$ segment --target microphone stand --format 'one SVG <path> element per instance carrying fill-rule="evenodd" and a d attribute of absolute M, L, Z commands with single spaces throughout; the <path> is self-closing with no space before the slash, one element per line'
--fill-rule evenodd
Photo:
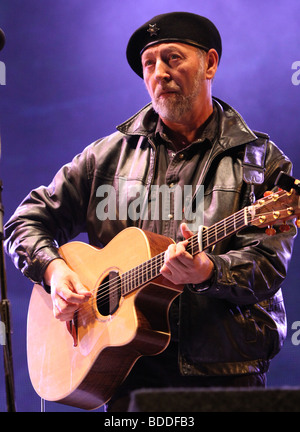
<path fill-rule="evenodd" d="M 6 396 L 7 412 L 16 412 L 15 400 L 14 381 L 13 363 L 12 354 L 11 332 L 10 311 L 10 303 L 7 297 L 7 290 L 6 277 L 4 248 L 3 244 L 4 238 L 3 222 L 4 208 L 2 202 L 2 191 L 3 189 L 2 182 L 0 179 L 0 255 L 0 269 L 1 291 L 0 313 L 1 321 L 2 321 L 0 331 L 4 328 L 4 335 L 2 334 L 3 343 L 4 361 L 5 380 L 6 390 Z"/>
<path fill-rule="evenodd" d="M 10 310 L 10 303 L 7 297 L 7 289 L 6 278 L 5 261 L 4 248 L 3 244 L 4 240 L 4 233 L 3 224 L 4 208 L 2 202 L 2 193 L 3 187 L 1 179 L 0 182 L 0 279 L 1 287 L 0 316 L 1 320 L 0 327 L 0 338 L 1 344 L 3 343 L 5 378 L 6 392 L 7 412 L 16 412 L 15 402 L 14 381 L 13 365 L 12 352 L 11 333 Z M 2 29 L 0 29 L 0 52 L 5 44 L 5 35 Z M 0 160 L 1 158 L 1 136 L 0 138 Z"/>

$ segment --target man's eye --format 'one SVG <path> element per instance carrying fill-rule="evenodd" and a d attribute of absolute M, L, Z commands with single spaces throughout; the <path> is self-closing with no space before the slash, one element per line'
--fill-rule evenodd
<path fill-rule="evenodd" d="M 171 54 L 169 58 L 171 60 L 176 60 L 180 58 L 181 57 L 177 54 Z"/>
<path fill-rule="evenodd" d="M 151 59 L 147 60 L 144 62 L 144 67 L 148 67 L 153 65 L 154 64 L 153 60 L 149 60 Z"/>

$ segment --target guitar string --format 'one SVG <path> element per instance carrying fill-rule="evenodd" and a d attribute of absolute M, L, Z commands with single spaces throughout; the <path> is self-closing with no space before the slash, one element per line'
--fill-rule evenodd
<path fill-rule="evenodd" d="M 114 280 L 119 281 L 120 277 L 126 278 L 127 276 L 129 279 L 124 283 L 129 284 L 138 276 L 134 274 L 130 277 L 130 273 L 138 273 L 139 278 L 141 278 L 149 272 L 149 263 L 151 266 L 151 270 L 153 270 L 153 265 L 152 265 L 154 261 L 159 261 L 159 263 L 154 263 L 154 267 L 159 264 L 165 252 L 163 252 L 155 256 L 150 259 L 150 260 L 143 263 L 134 268 L 129 270 L 121 275 L 116 277 L 105 283 L 101 286 L 102 290 L 107 292 L 107 288 L 112 285 Z M 216 237 L 223 231 L 224 233 L 224 228 L 222 228 L 220 223 L 218 223 L 213 227 L 207 228 L 203 234 L 203 243 L 208 243 L 212 245 L 212 241 L 209 242 L 210 239 L 214 239 L 217 241 Z M 198 235 L 196 234 L 191 237 L 193 243 L 189 245 L 189 250 L 195 248 L 198 244 Z M 244 219 L 240 217 L 240 216 L 244 216 L 244 210 L 242 210 L 243 215 L 239 214 L 239 219 L 238 218 L 232 226 L 235 226 Z M 101 295 L 101 290 L 99 286 L 92 291 L 98 290 L 99 294 L 97 297 L 98 299 Z M 142 266 L 146 267 L 142 272 L 140 271 Z M 210 230 L 214 231 L 211 235 L 209 232 Z M 231 226 L 227 225 L 227 230 Z M 220 224 L 220 225 L 217 229 L 215 228 Z M 234 233 L 232 230 L 230 234 Z M 226 218 L 229 219 L 230 217 Z M 224 222 L 225 220 L 221 221 Z M 108 293 L 106 292 L 105 295 Z"/>
<path fill-rule="evenodd" d="M 131 284 L 136 280 L 143 281 L 137 285 L 141 286 L 147 282 L 159 276 L 159 272 L 149 278 L 149 274 L 153 275 L 153 270 L 156 270 L 158 265 L 162 266 L 163 265 L 165 251 L 138 266 L 124 273 L 96 288 L 94 291 L 98 290 L 97 301 L 102 298 L 107 299 L 109 294 L 117 291 L 122 288 L 122 284 L 129 287 L 129 293 L 139 287 Z M 222 231 L 225 235 L 221 238 L 216 238 L 215 226 L 211 235 L 209 233 L 210 228 L 207 228 L 203 235 L 203 243 L 208 245 L 204 249 L 211 246 L 214 242 L 218 242 L 228 235 L 224 233 L 231 227 L 227 226 L 225 230 L 223 228 L 217 230 L 218 236 Z M 191 241 L 187 249 L 189 252 L 198 247 L 198 235 L 196 234 L 190 238 Z M 244 222 L 243 227 L 237 227 L 237 224 L 243 220 L 240 218 L 235 221 L 233 225 L 235 229 L 231 231 L 229 235 L 230 235 L 248 225 Z M 251 220 L 252 224 L 259 221 L 259 216 Z M 264 214 L 267 215 L 272 215 L 274 211 Z M 143 280 L 146 275 L 147 280 Z"/>
<path fill-rule="evenodd" d="M 234 214 L 229 216 L 210 227 L 206 228 L 203 234 L 203 243 L 206 241 L 209 246 L 227 236 L 226 231 L 230 231 L 229 235 L 230 235 L 246 226 L 251 222 L 259 220 L 260 215 L 256 219 L 252 217 L 250 209 L 252 207 L 250 206 L 240 210 Z M 139 278 L 143 278 L 144 273 L 148 274 L 149 268 L 147 267 L 141 274 L 140 269 L 141 266 L 148 266 L 151 264 L 151 271 L 153 268 L 152 263 L 163 256 L 164 252 L 156 256 L 147 261 L 115 278 L 117 283 L 131 273 L 138 272 Z M 109 281 L 97 287 L 90 292 L 94 293 L 98 290 L 97 299 L 101 298 L 101 291 L 105 291 L 103 296 L 107 298 L 107 289 L 113 285 L 114 278 Z M 191 237 L 193 243 L 189 245 L 189 249 L 193 250 L 194 247 L 198 245 L 198 236 L 197 234 Z M 132 279 L 126 282 L 127 284 L 131 284 L 132 280 L 138 276 L 134 273 Z M 217 239 L 221 231 L 225 234 L 221 239 Z M 280 199 L 286 194 L 285 190 L 278 193 L 281 194 Z M 271 200 L 273 196 L 269 196 L 264 201 Z M 243 220 L 243 226 L 236 226 Z M 245 224 L 245 211 L 248 220 Z M 120 289 L 119 283 L 116 290 Z M 268 213 L 271 215 L 273 210 Z M 233 225 L 234 229 L 230 229 Z"/>
<path fill-rule="evenodd" d="M 139 285 L 141 286 L 146 283 L 143 278 L 147 275 L 149 281 L 160 275 L 157 273 L 149 279 L 149 273 L 153 275 L 153 270 L 157 270 L 158 266 L 162 267 L 165 252 L 164 252 L 155 256 L 148 261 L 108 281 L 92 290 L 92 294 L 98 291 L 95 299 L 100 307 L 102 307 L 109 303 L 109 296 L 119 292 L 122 287 L 122 281 L 124 287 L 124 280 L 127 287 L 131 287 L 129 291 L 130 292 L 139 287 L 132 288 L 132 282 L 137 279 L 143 282 Z M 231 234 L 235 231 L 244 227 L 240 227 L 236 228 L 241 221 L 244 221 L 243 226 L 247 225 L 245 222 L 245 209 L 243 209 L 238 212 L 217 223 L 211 227 L 207 228 L 203 233 L 203 242 L 211 246 L 213 241 L 209 242 L 209 239 L 213 239 L 218 242 L 220 240 L 216 238 L 221 232 L 225 233 L 231 226 L 235 229 L 229 233 Z M 198 247 L 198 235 L 196 234 L 190 238 L 189 250 L 192 250 L 196 247 Z M 226 225 L 225 221 L 226 221 L 231 223 Z M 221 238 L 227 237 L 226 235 Z M 126 277 L 128 280 L 125 281 Z M 100 300 L 102 301 L 100 305 Z"/>
<path fill-rule="evenodd" d="M 142 263 L 137 267 L 126 272 L 121 275 L 114 278 L 110 281 L 104 284 L 106 287 L 101 286 L 94 289 L 93 292 L 99 291 L 98 292 L 95 298 L 90 299 L 86 306 L 89 306 L 89 309 L 83 308 L 80 315 L 80 319 L 83 321 L 88 318 L 92 316 L 93 318 L 95 315 L 94 308 L 94 304 L 90 304 L 96 300 L 97 304 L 97 308 L 100 314 L 105 318 L 111 316 L 111 312 L 107 315 L 102 315 L 100 310 L 111 302 L 109 296 L 122 291 L 122 277 L 126 274 L 128 274 L 129 280 L 129 285 L 133 281 L 137 279 L 137 275 L 134 273 L 138 273 L 141 269 L 138 269 L 146 263 Z M 142 281 L 139 285 L 133 288 L 130 288 L 129 293 L 140 287 L 151 280 L 156 278 L 159 274 L 159 273 L 146 281 L 142 279 L 145 274 L 148 275 L 149 273 L 149 268 L 148 271 L 143 271 L 138 274 L 138 280 Z M 164 252 L 158 255 L 157 255 L 150 260 L 151 264 L 150 271 L 154 270 L 153 269 L 153 262 L 156 269 L 158 264 L 162 266 L 164 258 Z M 120 298 L 116 299 L 119 300 L 113 313 L 117 311 L 119 307 L 119 301 L 123 293 L 121 293 Z M 197 244 L 198 243 L 197 234 L 193 238 L 193 242 Z M 260 221 L 258 216 L 257 218 L 253 218 L 252 222 Z M 77 311 L 80 311 L 80 307 Z"/>
<path fill-rule="evenodd" d="M 162 266 L 164 259 L 164 251 L 150 260 L 120 275 L 101 285 L 92 291 L 98 291 L 96 298 L 98 305 L 103 306 L 107 303 L 109 303 L 109 296 L 119 292 L 122 287 L 122 282 L 124 287 L 128 286 L 130 292 L 139 287 L 131 284 L 136 280 L 139 280 L 139 285 L 141 286 L 152 279 L 154 279 L 160 274 L 156 270 L 157 268 Z M 213 229 L 213 234 L 209 236 L 209 231 L 212 227 L 208 228 L 203 234 L 204 243 L 213 238 L 216 242 L 216 234 L 220 234 L 220 232 L 225 232 L 224 228 L 217 227 L 218 223 Z M 192 241 L 189 245 L 189 250 L 192 250 L 198 246 L 198 235 L 191 237 Z M 240 215 L 234 222 L 233 227 L 235 227 L 241 220 Z M 146 275 L 147 277 L 147 281 L 143 280 Z M 231 225 L 227 225 L 227 232 L 230 226 Z M 244 209 L 242 212 L 244 217 Z M 152 277 L 148 277 L 150 273 Z M 104 300 L 100 305 L 102 299 Z M 155 271 L 153 276 L 153 270 Z"/>
<path fill-rule="evenodd" d="M 165 252 L 163 252 L 134 268 L 93 289 L 92 294 L 97 291 L 96 300 L 98 305 L 100 304 L 100 300 L 102 300 L 101 307 L 109 302 L 109 296 L 122 290 L 122 283 L 130 288 L 128 292 L 131 292 L 151 280 L 159 276 L 159 272 L 157 272 L 157 267 L 158 263 L 162 267 Z M 250 224 L 259 221 L 260 216 L 252 217 L 249 207 L 242 209 L 236 213 L 218 222 L 212 226 L 205 229 L 203 233 L 203 243 L 212 246 L 212 244 L 217 242 Z M 196 234 L 189 239 L 190 241 L 187 250 L 191 251 L 198 246 L 198 235 Z M 138 285 L 132 287 L 132 282 L 138 279 L 139 281 Z M 268 213 L 264 215 L 273 215 L 273 210 Z M 218 236 L 223 232 L 223 236 L 219 240 Z M 238 226 L 240 222 L 244 222 L 242 226 Z M 245 221 L 245 213 L 246 211 L 247 223 Z M 146 280 L 144 280 L 144 276 L 148 276 Z M 156 272 L 152 276 L 154 269 Z M 229 229 L 230 233 L 226 234 Z M 152 277 L 148 277 L 150 273 Z M 204 249 L 208 247 L 207 245 Z"/>

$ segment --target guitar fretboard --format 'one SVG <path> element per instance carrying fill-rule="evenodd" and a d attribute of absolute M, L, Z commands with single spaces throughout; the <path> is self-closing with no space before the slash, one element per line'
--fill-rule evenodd
<path fill-rule="evenodd" d="M 251 220 L 251 214 L 248 207 L 245 208 L 215 224 L 210 227 L 203 227 L 202 236 L 202 248 L 199 247 L 199 243 L 198 234 L 194 235 L 188 239 L 187 251 L 193 256 L 197 254 L 201 250 L 206 250 L 227 237 L 247 226 Z M 164 251 L 149 260 L 126 272 L 121 275 L 121 294 L 124 296 L 144 285 L 160 275 L 160 270 L 164 263 Z"/>

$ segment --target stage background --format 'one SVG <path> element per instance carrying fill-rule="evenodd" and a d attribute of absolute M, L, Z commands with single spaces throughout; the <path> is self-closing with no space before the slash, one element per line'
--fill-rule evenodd
<path fill-rule="evenodd" d="M 223 40 L 223 56 L 214 84 L 214 95 L 226 101 L 238 110 L 253 129 L 265 131 L 294 162 L 294 175 L 300 177 L 300 156 L 299 149 L 300 125 L 299 118 L 300 80 L 292 66 L 300 57 L 299 0 L 254 0 L 250 1 L 236 0 L 138 0 L 0 0 L 0 26 L 6 34 L 6 46 L 0 53 L 0 61 L 6 65 L 6 85 L 0 85 L 0 120 L 2 144 L 0 177 L 4 187 L 2 195 L 6 221 L 31 188 L 49 184 L 56 171 L 91 142 L 114 131 L 116 125 L 127 119 L 149 101 L 143 82 L 131 70 L 126 62 L 125 51 L 128 39 L 135 29 L 156 14 L 172 11 L 188 11 L 204 15 L 213 20 L 219 29 Z M 40 402 L 29 381 L 26 358 L 26 315 L 32 284 L 21 275 L 7 257 L 6 261 L 8 296 L 12 306 L 13 348 L 17 411 L 40 411 Z M 269 375 L 269 387 L 300 386 L 300 346 L 293 344 L 291 325 L 300 320 L 299 259 L 300 246 L 297 238 L 288 276 L 283 288 L 289 324 L 287 340 L 282 351 L 272 363 Z M 0 411 L 6 411 L 2 348 L 0 346 Z M 70 408 L 52 403 L 45 406 L 48 411 L 73 411 Z"/>

